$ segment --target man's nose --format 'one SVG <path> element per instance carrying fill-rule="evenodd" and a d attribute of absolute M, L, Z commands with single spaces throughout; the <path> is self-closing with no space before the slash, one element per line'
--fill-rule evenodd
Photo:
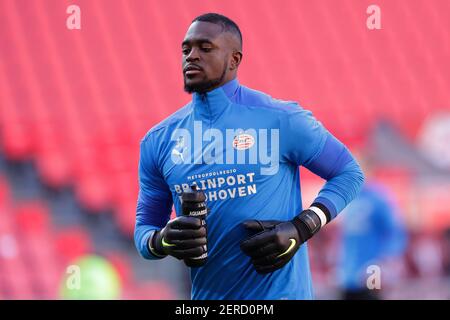
<path fill-rule="evenodd" d="M 186 57 L 186 61 L 189 62 L 196 60 L 199 60 L 199 54 L 198 49 L 194 48 L 192 48 L 189 53 L 190 54 Z"/>

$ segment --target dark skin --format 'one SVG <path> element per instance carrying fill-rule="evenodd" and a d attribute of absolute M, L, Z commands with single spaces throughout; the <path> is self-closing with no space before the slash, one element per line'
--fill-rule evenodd
<path fill-rule="evenodd" d="M 242 59 L 242 50 L 239 37 L 231 32 L 223 30 L 221 25 L 200 21 L 195 21 L 189 28 L 182 43 L 182 62 L 185 90 L 190 93 L 194 92 L 205 93 L 223 85 L 237 76 L 238 67 Z"/>

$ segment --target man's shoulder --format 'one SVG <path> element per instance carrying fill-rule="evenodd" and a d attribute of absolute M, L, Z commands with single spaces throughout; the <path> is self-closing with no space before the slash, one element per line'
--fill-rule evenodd
<path fill-rule="evenodd" d="M 149 129 L 145 135 L 142 139 L 142 141 L 146 141 L 150 136 L 156 133 L 168 128 L 177 123 L 186 117 L 192 110 L 191 106 L 191 102 L 189 102 L 182 107 Z"/>
<path fill-rule="evenodd" d="M 298 111 L 302 109 L 298 102 L 290 100 L 284 100 L 272 97 L 271 95 L 262 91 L 250 88 L 246 86 L 241 85 L 239 93 L 236 98 L 236 103 L 239 104 L 250 107 L 259 107 L 270 111 L 290 114 L 289 113 Z"/>

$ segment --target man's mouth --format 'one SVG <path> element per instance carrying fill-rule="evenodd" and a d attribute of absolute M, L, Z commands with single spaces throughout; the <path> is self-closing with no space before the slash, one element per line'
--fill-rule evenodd
<path fill-rule="evenodd" d="M 189 70 L 185 72 L 185 75 L 188 76 L 193 76 L 202 72 L 199 70 Z"/>
<path fill-rule="evenodd" d="M 199 66 L 193 65 L 189 65 L 184 68 L 184 74 L 189 77 L 191 77 L 196 75 L 202 72 L 201 68 Z"/>

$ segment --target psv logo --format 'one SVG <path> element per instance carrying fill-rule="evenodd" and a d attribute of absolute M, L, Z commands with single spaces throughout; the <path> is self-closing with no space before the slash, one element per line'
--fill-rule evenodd
<path fill-rule="evenodd" d="M 250 148 L 254 145 L 255 141 L 254 137 L 252 135 L 248 134 L 238 134 L 233 140 L 233 148 L 237 150 L 245 150 Z"/>

